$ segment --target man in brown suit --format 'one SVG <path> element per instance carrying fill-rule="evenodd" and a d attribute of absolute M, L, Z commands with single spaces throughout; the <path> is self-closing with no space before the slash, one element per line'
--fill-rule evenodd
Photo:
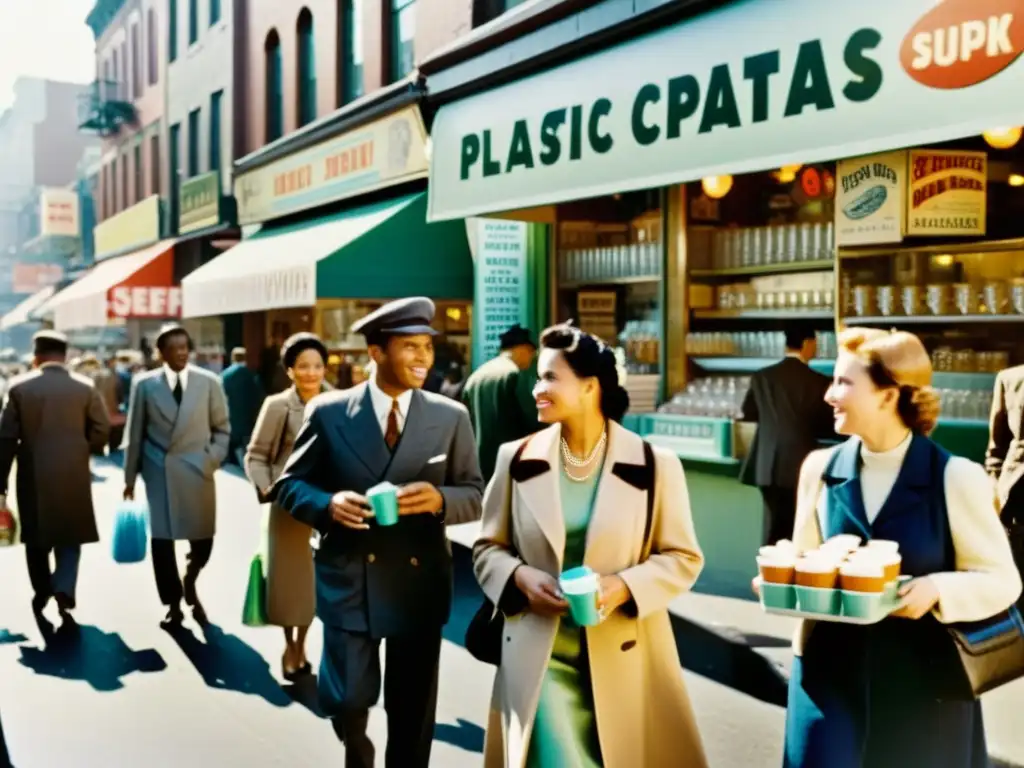
<path fill-rule="evenodd" d="M 34 336 L 34 370 L 12 381 L 0 419 L 0 503 L 6 504 L 8 480 L 13 461 L 17 459 L 17 503 L 30 580 L 34 590 L 33 609 L 39 619 L 52 596 L 56 601 L 63 620 L 70 621 L 70 611 L 74 608 L 81 545 L 99 541 L 92 500 L 90 454 L 102 453 L 109 434 L 108 412 L 91 380 L 64 368 L 68 342 L 61 334 L 43 330 Z M 50 552 L 55 556 L 56 569 L 50 572 Z"/>
<path fill-rule="evenodd" d="M 1024 573 L 1024 485 L 1021 481 L 1024 477 L 1024 366 L 1017 366 L 1002 370 L 996 377 L 990 420 L 990 436 L 984 465 L 997 484 L 997 501 L 1003 523 L 1007 527 L 1018 568 Z M 1024 608 L 1024 595 L 1018 603 Z"/>

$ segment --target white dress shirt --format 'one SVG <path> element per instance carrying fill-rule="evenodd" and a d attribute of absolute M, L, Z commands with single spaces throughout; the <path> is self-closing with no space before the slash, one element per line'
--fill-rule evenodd
<path fill-rule="evenodd" d="M 377 384 L 375 378 L 369 378 L 368 386 L 374 411 L 381 429 L 382 435 L 386 435 L 388 418 L 392 408 L 392 397 L 383 392 Z M 413 391 L 408 389 L 397 397 L 398 405 L 398 412 L 397 417 L 399 434 L 403 431 L 411 402 Z"/>
<path fill-rule="evenodd" d="M 183 393 L 187 389 L 188 383 L 188 367 L 183 368 L 180 372 L 173 371 L 166 363 L 163 367 L 163 371 L 171 391 L 173 392 L 178 381 L 180 381 Z"/>

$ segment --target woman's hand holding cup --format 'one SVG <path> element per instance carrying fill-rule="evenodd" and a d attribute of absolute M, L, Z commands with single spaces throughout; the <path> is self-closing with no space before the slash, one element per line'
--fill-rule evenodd
<path fill-rule="evenodd" d="M 516 585 L 528 599 L 531 612 L 549 616 L 561 616 L 567 611 L 568 604 L 564 598 L 557 579 L 544 571 L 526 565 L 522 565 L 515 569 L 513 576 Z"/>
<path fill-rule="evenodd" d="M 598 605 L 602 620 L 627 603 L 631 598 L 630 590 L 623 579 L 617 575 L 601 576 L 599 584 Z"/>

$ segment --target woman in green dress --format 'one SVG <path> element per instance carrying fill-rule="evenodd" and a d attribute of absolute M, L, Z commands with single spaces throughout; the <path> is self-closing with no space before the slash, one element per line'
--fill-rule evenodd
<path fill-rule="evenodd" d="M 481 536 L 474 548 L 474 569 L 483 590 L 505 616 L 501 663 L 496 676 L 485 749 L 486 768 L 653 768 L 707 765 L 683 681 L 667 611 L 668 603 L 695 582 L 703 562 L 694 532 L 682 467 L 676 456 L 651 446 L 618 424 L 628 407 L 622 368 L 614 351 L 598 339 L 566 324 L 548 329 L 542 336 L 535 395 L 540 421 L 551 426 L 531 437 L 502 446 L 485 498 Z M 600 576 L 597 600 L 602 621 L 595 626 L 581 627 L 572 620 L 557 578 L 562 572 L 584 565 Z"/>

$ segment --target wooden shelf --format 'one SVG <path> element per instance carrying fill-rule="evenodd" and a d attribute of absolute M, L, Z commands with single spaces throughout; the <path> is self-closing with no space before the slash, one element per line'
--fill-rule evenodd
<path fill-rule="evenodd" d="M 908 245 L 900 243 L 885 247 L 874 246 L 862 248 L 840 247 L 838 251 L 841 258 L 854 258 L 888 256 L 914 253 L 936 255 L 948 254 L 952 255 L 999 252 L 1018 250 L 1024 250 L 1024 237 L 1004 240 L 968 240 L 964 242 L 937 244 Z"/>
<path fill-rule="evenodd" d="M 769 319 L 796 319 L 819 320 L 832 320 L 835 312 L 831 309 L 795 310 L 759 310 L 755 309 L 741 310 L 730 310 L 709 309 L 705 310 L 693 310 L 694 319 L 734 319 L 738 320 Z"/>
<path fill-rule="evenodd" d="M 737 267 L 724 269 L 694 269 L 689 272 L 691 277 L 710 277 L 753 276 L 814 271 L 832 270 L 835 264 L 834 260 L 815 260 L 817 261 L 789 262 L 767 265 Z"/>
<path fill-rule="evenodd" d="M 864 325 L 898 325 L 947 324 L 968 323 L 974 324 L 995 323 L 1024 323 L 1024 315 L 999 315 L 980 314 L 976 315 L 945 315 L 941 316 L 925 315 L 906 316 L 902 315 L 884 316 L 872 316 L 860 317 L 854 316 L 843 318 L 841 322 L 847 326 Z"/>
<path fill-rule="evenodd" d="M 632 285 L 654 283 L 660 282 L 662 278 L 659 276 L 626 276 L 628 277 L 608 278 L 601 278 L 592 280 L 580 281 L 565 281 L 558 284 L 559 289 L 564 290 L 574 290 L 582 288 L 591 287 L 622 285 Z"/>

